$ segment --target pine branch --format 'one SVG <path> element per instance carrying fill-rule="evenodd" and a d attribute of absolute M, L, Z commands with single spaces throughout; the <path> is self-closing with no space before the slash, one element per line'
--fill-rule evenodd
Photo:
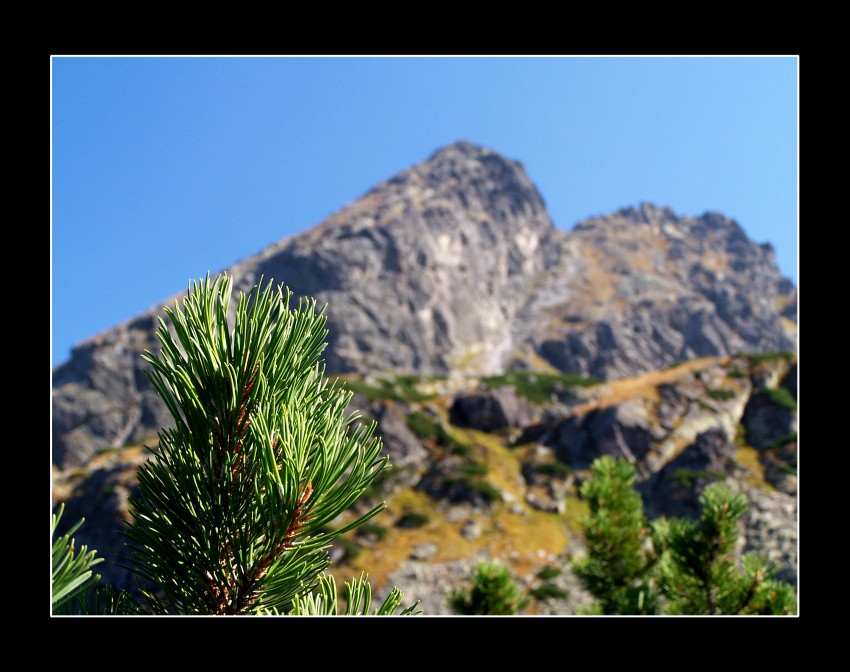
<path fill-rule="evenodd" d="M 161 321 L 157 335 L 162 346 L 159 355 L 146 352 L 150 380 L 174 418 L 174 428 L 159 431 L 159 443 L 139 472 L 139 493 L 131 497 L 133 522 L 126 533 L 131 551 L 129 566 L 165 596 L 156 606 L 178 613 L 238 614 L 269 610 L 286 611 L 298 594 L 319 584 L 319 576 L 329 564 L 327 549 L 332 540 L 384 509 L 382 503 L 343 528 L 327 532 L 324 527 L 352 505 L 388 463 L 373 423 L 357 423 L 358 415 L 345 413 L 352 394 L 326 381 L 320 355 L 326 346 L 324 309 L 317 311 L 315 300 L 299 300 L 297 308 L 289 308 L 292 292 L 260 282 L 249 295 L 239 295 L 234 320 L 228 319 L 232 279 L 224 276 L 192 285 L 183 301 L 166 310 L 170 324 Z"/>

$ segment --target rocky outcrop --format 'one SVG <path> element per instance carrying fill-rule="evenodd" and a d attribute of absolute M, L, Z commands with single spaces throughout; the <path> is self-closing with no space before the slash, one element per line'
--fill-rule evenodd
<path fill-rule="evenodd" d="M 499 387 L 493 390 L 456 396 L 449 410 L 449 418 L 452 424 L 462 427 L 469 427 L 488 432 L 502 430 L 514 427 L 524 427 L 540 417 L 540 408 L 521 398 L 511 387 Z"/>
<path fill-rule="evenodd" d="M 796 432 L 796 409 L 776 403 L 772 397 L 770 391 L 764 391 L 753 395 L 748 402 L 743 419 L 743 423 L 746 430 L 747 442 L 757 448 L 767 448 L 779 441 L 792 435 Z"/>
<path fill-rule="evenodd" d="M 589 468 L 594 459 L 603 455 L 611 455 L 624 458 L 631 462 L 642 461 L 650 451 L 654 443 L 663 437 L 649 423 L 647 404 L 641 399 L 635 399 L 601 410 L 594 410 L 584 416 L 573 416 L 560 423 L 554 433 L 553 441 L 558 459 L 578 469 Z"/>
<path fill-rule="evenodd" d="M 750 398 L 745 409 L 742 420 L 748 443 L 756 448 L 763 449 L 773 448 L 790 441 L 796 443 L 797 421 L 796 397 L 797 393 L 797 367 L 796 363 L 789 367 L 780 360 L 769 360 L 757 363 L 752 378 L 756 392 Z"/>
<path fill-rule="evenodd" d="M 733 442 L 751 389 L 749 379 L 728 375 L 738 365 L 734 359 L 724 363 L 708 359 L 702 366 L 696 362 L 682 370 L 673 369 L 646 376 L 644 386 L 633 389 L 623 384 L 622 391 L 613 383 L 609 398 L 559 412 L 553 408 L 537 426 L 529 427 L 520 438 L 519 442 L 536 441 L 552 449 L 558 460 L 576 470 L 588 469 L 595 459 L 603 455 L 622 457 L 635 465 L 640 477 L 646 479 L 660 471 L 681 455 L 701 434 L 710 430 L 720 432 L 727 442 Z"/>

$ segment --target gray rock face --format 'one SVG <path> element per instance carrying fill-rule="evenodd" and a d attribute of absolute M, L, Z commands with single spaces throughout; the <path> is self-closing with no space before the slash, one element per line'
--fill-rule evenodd
<path fill-rule="evenodd" d="M 470 427 L 487 432 L 497 431 L 513 427 L 524 427 L 540 416 L 540 409 L 521 398 L 510 387 L 501 387 L 491 391 L 457 396 L 449 410 L 450 423 L 462 427 Z"/>
<path fill-rule="evenodd" d="M 387 485 L 393 488 L 413 486 L 427 469 L 429 454 L 419 438 L 407 427 L 404 418 L 404 411 L 391 401 L 373 405 L 372 410 L 378 423 L 377 434 L 382 438 L 385 453 L 390 457 L 390 463 L 393 468 L 390 473 L 392 483 Z"/>
<path fill-rule="evenodd" d="M 633 375 L 684 359 L 737 353 L 794 350 L 794 332 L 786 329 L 776 305 L 785 306 L 785 319 L 795 319 L 796 292 L 777 270 L 772 247 L 751 243 L 737 223 L 713 212 L 697 218 L 676 216 L 670 209 L 643 204 L 637 209 L 629 207 L 609 216 L 592 218 L 579 223 L 570 235 L 558 268 L 549 274 L 518 315 L 517 328 L 518 354 L 536 352 L 558 370 L 609 379 Z"/>
<path fill-rule="evenodd" d="M 249 291 L 261 276 L 287 284 L 295 293 L 328 304 L 329 347 L 325 354 L 330 373 L 389 371 L 418 374 L 493 374 L 520 368 L 539 368 L 542 360 L 558 370 L 610 379 L 641 373 L 693 356 L 794 349 L 795 291 L 776 269 L 772 248 L 750 242 L 737 223 L 713 212 L 694 219 L 646 204 L 582 222 L 570 234 L 553 227 L 542 198 L 520 164 L 469 142 L 459 142 L 387 180 L 313 229 L 284 240 L 230 268 L 236 291 Z M 154 333 L 160 306 L 76 346 L 69 362 L 53 371 L 53 462 L 64 467 L 82 464 L 100 449 L 150 437 L 171 420 L 145 378 L 141 350 L 158 348 Z"/>
<path fill-rule="evenodd" d="M 784 438 L 789 437 L 797 431 L 797 413 L 795 409 L 785 407 L 772 402 L 768 392 L 758 392 L 751 396 L 745 410 L 742 422 L 745 428 L 748 443 L 757 448 L 769 448 L 776 442 Z"/>
<path fill-rule="evenodd" d="M 443 375 L 461 366 L 486 372 L 500 371 L 505 350 L 511 345 L 505 325 L 510 324 L 537 276 L 557 258 L 560 233 L 552 225 L 540 195 L 519 164 L 464 141 L 436 152 L 428 161 L 404 171 L 374 189 L 315 228 L 234 267 L 233 271 L 249 288 L 261 274 L 287 284 L 298 294 L 315 296 L 320 304 L 327 302 L 331 343 L 328 355 L 329 368 L 337 372 L 391 370 Z"/>
<path fill-rule="evenodd" d="M 589 468 L 594 459 L 603 455 L 611 455 L 624 458 L 632 462 L 642 461 L 662 436 L 656 428 L 649 422 L 647 414 L 648 408 L 639 398 L 599 411 L 593 411 L 585 416 L 568 418 L 556 428 L 553 443 L 558 459 L 577 469 Z"/>
<path fill-rule="evenodd" d="M 74 348 L 70 361 L 55 369 L 53 375 L 52 417 L 53 463 L 63 467 L 82 465 L 100 449 L 119 446 L 152 437 L 159 428 L 171 425 L 171 417 L 144 374 L 145 363 L 140 357 L 145 348 L 157 353 L 159 344 L 154 335 L 156 326 L 154 314 L 150 312 L 80 344 Z"/>
<path fill-rule="evenodd" d="M 525 466 L 523 473 L 531 489 L 544 485 L 551 502 L 544 498 L 551 510 L 566 493 L 562 488 L 553 487 L 552 478 L 540 475 L 555 473 L 566 486 L 572 477 L 565 480 L 563 474 L 585 470 L 600 456 L 609 454 L 633 463 L 648 500 L 658 499 L 657 510 L 669 514 L 676 499 L 688 499 L 677 515 L 687 515 L 697 510 L 696 501 L 705 484 L 713 479 L 725 478 L 728 461 L 735 457 L 736 446 L 734 440 L 751 391 L 750 378 L 742 372 L 733 377 L 728 374 L 739 366 L 750 366 L 745 360 L 731 359 L 723 364 L 716 361 L 677 372 L 673 368 L 666 379 L 658 371 L 647 375 L 654 384 L 644 385 L 641 393 L 613 404 L 576 410 L 568 407 L 557 412 L 554 408 L 536 425 L 529 427 L 519 439 L 519 443 L 537 442 L 536 454 Z M 570 469 L 559 474 L 548 464 L 553 458 Z M 778 470 L 789 462 L 784 454 L 776 458 Z M 534 492 L 535 500 L 540 501 L 539 489 Z"/>

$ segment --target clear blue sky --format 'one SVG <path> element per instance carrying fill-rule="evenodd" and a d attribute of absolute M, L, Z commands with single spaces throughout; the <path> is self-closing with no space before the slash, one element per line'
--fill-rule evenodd
<path fill-rule="evenodd" d="M 51 195 L 52 367 L 68 359 L 72 345 L 117 324 L 185 289 L 189 281 L 218 271 L 280 239 L 313 226 L 379 182 L 424 159 L 441 146 L 464 138 L 520 161 L 541 192 L 555 223 L 566 230 L 585 218 L 646 201 L 669 206 L 683 216 L 715 210 L 737 220 L 754 241 L 773 243 L 781 271 L 797 283 L 798 227 L 798 62 L 796 57 L 627 57 L 253 58 L 57 57 L 52 58 L 52 191 Z"/>

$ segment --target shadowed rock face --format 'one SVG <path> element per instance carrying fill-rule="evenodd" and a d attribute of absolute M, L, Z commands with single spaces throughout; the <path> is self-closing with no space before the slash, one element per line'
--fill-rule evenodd
<path fill-rule="evenodd" d="M 287 284 L 298 296 L 314 296 L 320 305 L 327 303 L 329 342 L 326 358 L 329 373 L 389 371 L 420 374 L 476 373 L 493 374 L 516 368 L 538 368 L 542 361 L 561 371 L 611 379 L 648 371 L 688 357 L 794 349 L 793 335 L 785 331 L 796 315 L 796 294 L 789 281 L 779 275 L 770 246 L 751 243 L 736 222 L 712 212 L 698 218 L 678 217 L 670 210 L 646 204 L 582 222 L 570 234 L 553 227 L 542 198 L 520 164 L 466 141 L 442 148 L 424 162 L 399 173 L 310 230 L 280 242 L 230 268 L 236 290 L 248 291 L 262 277 Z M 70 361 L 53 371 L 53 462 L 65 467 L 83 463 L 99 449 L 149 437 L 171 420 L 144 375 L 143 349 L 156 350 L 156 308 L 76 346 Z"/>
<path fill-rule="evenodd" d="M 729 466 L 736 454 L 736 447 L 720 429 L 712 428 L 698 436 L 695 442 L 688 446 L 659 472 L 642 485 L 646 513 L 653 518 L 661 516 L 676 517 L 699 517 L 701 510 L 699 498 L 708 484 L 726 478 Z"/>
<path fill-rule="evenodd" d="M 460 427 L 469 427 L 488 432 L 503 430 L 513 427 L 526 427 L 541 414 L 539 410 L 519 396 L 508 386 L 489 391 L 458 396 L 449 409 L 450 422 Z"/>

